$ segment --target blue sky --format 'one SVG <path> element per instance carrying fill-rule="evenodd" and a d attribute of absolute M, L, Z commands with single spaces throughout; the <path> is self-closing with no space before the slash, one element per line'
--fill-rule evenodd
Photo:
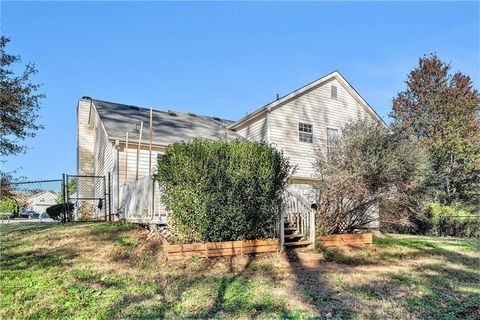
<path fill-rule="evenodd" d="M 143 106 L 152 106 L 161 110 L 172 109 L 236 119 L 274 99 L 276 93 L 283 95 L 334 70 L 339 70 L 385 120 L 390 110 L 392 97 L 403 88 L 406 75 L 417 63 L 422 54 L 436 52 L 442 59 L 452 62 L 453 68 L 471 76 L 477 88 L 480 79 L 479 54 L 480 25 L 479 2 L 337 2 L 274 3 L 270 2 L 219 3 L 111 2 L 60 2 L 34 3 L 1 1 L 1 33 L 12 38 L 7 52 L 21 55 L 23 61 L 36 63 L 39 73 L 35 80 L 44 84 L 42 90 L 47 96 L 42 105 L 40 122 L 47 127 L 27 142 L 29 149 L 25 155 L 3 158 L 2 170 L 9 171 L 20 168 L 16 173 L 33 179 L 56 178 L 63 173 L 76 173 L 76 103 L 81 96 Z"/>

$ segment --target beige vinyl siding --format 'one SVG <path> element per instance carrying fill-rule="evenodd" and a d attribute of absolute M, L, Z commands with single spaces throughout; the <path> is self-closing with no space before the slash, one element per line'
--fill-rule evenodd
<path fill-rule="evenodd" d="M 137 148 L 134 146 L 128 148 L 128 161 L 127 180 L 125 180 L 126 156 L 125 148 L 121 148 L 118 153 L 119 163 L 119 182 L 121 186 L 126 182 L 130 182 L 135 181 L 136 174 L 136 170 Z M 139 160 L 139 171 L 138 178 L 141 178 L 149 174 L 148 166 L 149 160 L 149 151 L 147 147 L 143 147 L 140 151 Z M 154 173 L 157 162 L 157 156 L 164 152 L 154 151 L 152 149 L 152 173 Z"/>
<path fill-rule="evenodd" d="M 105 130 L 99 118 L 95 111 L 96 116 L 95 123 L 95 136 L 94 159 L 94 176 L 100 176 L 105 177 L 106 188 L 110 188 L 105 190 L 112 195 L 110 198 L 112 200 L 111 209 L 116 210 L 116 202 L 115 194 L 116 186 L 114 174 L 114 157 L 115 149 L 113 144 L 109 141 Z M 108 176 L 110 172 L 110 181 L 108 181 Z"/>
<path fill-rule="evenodd" d="M 328 127 L 339 129 L 349 121 L 358 118 L 375 120 L 366 110 L 342 85 L 338 80 L 332 79 L 305 93 L 273 109 L 270 114 L 269 119 L 269 141 L 282 148 L 286 156 L 290 158 L 292 164 L 298 167 L 293 177 L 314 178 L 314 171 L 313 164 L 315 160 L 314 152 L 317 147 L 326 150 L 327 132 Z M 299 142 L 298 127 L 299 122 L 307 123 L 313 125 L 313 143 Z M 337 86 L 337 99 L 331 98 L 331 85 Z"/>
<path fill-rule="evenodd" d="M 240 127 L 235 129 L 240 135 L 250 140 L 258 141 L 267 140 L 268 135 L 267 132 L 268 127 L 267 126 L 267 121 L 264 112 L 263 114 L 253 119 L 248 121 Z"/>
<path fill-rule="evenodd" d="M 114 162 L 114 155 L 115 149 L 113 144 L 108 140 L 107 135 L 103 127 L 99 117 L 96 114 L 95 125 L 95 132 L 94 155 L 94 175 L 99 176 L 107 176 L 108 174 L 113 172 Z"/>
<path fill-rule="evenodd" d="M 94 149 L 94 143 L 95 135 L 94 126 L 89 124 L 89 120 L 91 105 L 91 100 L 80 100 L 77 107 L 77 170 L 79 175 L 93 175 L 94 165 L 93 157 Z"/>
<path fill-rule="evenodd" d="M 78 106 L 77 112 L 78 122 L 77 127 L 78 133 L 78 152 L 77 157 L 78 165 L 78 174 L 84 176 L 100 176 L 105 177 L 105 186 L 101 179 L 96 179 L 80 178 L 78 189 L 78 195 L 81 197 L 103 197 L 105 190 L 108 194 L 109 190 L 104 189 L 108 186 L 107 181 L 108 173 L 112 173 L 111 180 L 111 191 L 113 191 L 115 182 L 113 174 L 115 149 L 113 145 L 109 140 L 98 115 L 95 109 L 91 104 L 89 100 L 80 100 Z M 116 200 L 112 197 L 113 205 Z M 109 204 L 105 202 L 105 207 Z M 116 196 L 113 192 L 112 196 Z"/>

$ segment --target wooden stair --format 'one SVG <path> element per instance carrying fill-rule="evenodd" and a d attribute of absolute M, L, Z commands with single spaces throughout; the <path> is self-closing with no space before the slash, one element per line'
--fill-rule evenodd
<path fill-rule="evenodd" d="M 286 235 L 284 236 L 286 240 L 287 239 L 298 238 L 302 238 L 306 235 L 300 234 L 292 234 L 290 235 Z"/>
<path fill-rule="evenodd" d="M 303 241 L 286 242 L 285 241 L 285 246 L 288 247 L 295 247 L 309 245 L 311 244 L 311 241 L 305 240 Z"/>
<path fill-rule="evenodd" d="M 305 235 L 296 233 L 298 230 L 298 228 L 290 226 L 291 225 L 286 225 L 284 229 L 284 233 L 285 247 L 298 247 L 307 245 L 311 245 L 311 241 L 305 240 L 301 240 L 305 238 Z"/>

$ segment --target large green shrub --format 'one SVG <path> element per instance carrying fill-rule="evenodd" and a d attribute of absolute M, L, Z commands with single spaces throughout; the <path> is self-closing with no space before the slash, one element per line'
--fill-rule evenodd
<path fill-rule="evenodd" d="M 467 208 L 455 203 L 450 206 L 436 203 L 431 203 L 426 208 L 426 214 L 429 220 L 427 233 L 435 235 L 444 236 L 469 237 L 480 237 L 480 215 L 471 213 Z"/>
<path fill-rule="evenodd" d="M 170 240 L 177 242 L 248 240 L 273 237 L 277 221 L 277 208 L 291 167 L 282 152 L 267 144 L 242 140 L 232 141 L 218 140 L 214 141 L 197 139 L 193 141 L 174 144 L 167 147 L 166 154 L 159 158 L 156 179 L 162 184 L 162 199 L 169 212 L 168 223 Z"/>

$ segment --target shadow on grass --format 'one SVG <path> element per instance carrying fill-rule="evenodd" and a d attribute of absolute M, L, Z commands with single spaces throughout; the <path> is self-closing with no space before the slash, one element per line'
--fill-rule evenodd
<path fill-rule="evenodd" d="M 55 267 L 59 267 L 65 265 L 70 265 L 71 263 L 78 255 L 74 250 L 67 248 L 55 248 L 57 249 L 29 251 L 17 253 L 3 252 L 0 261 L 0 269 L 5 270 L 14 270 L 37 269 L 47 269 Z"/>
<path fill-rule="evenodd" d="M 392 273 L 380 273 L 375 275 L 382 280 L 369 281 L 367 284 L 355 285 L 346 284 L 345 289 L 353 294 L 357 299 L 372 302 L 367 306 L 373 314 L 376 307 L 386 303 L 392 303 L 406 309 L 410 317 L 422 319 L 469 319 L 473 320 L 480 319 L 480 296 L 478 292 L 480 277 L 478 273 L 448 267 L 441 263 L 419 265 L 408 272 Z M 470 290 L 461 290 L 462 287 Z"/>
<path fill-rule="evenodd" d="M 357 302 L 365 301 L 364 308 L 374 315 L 386 305 L 395 305 L 399 312 L 407 312 L 411 317 L 435 319 L 480 319 L 480 297 L 478 293 L 480 289 L 480 260 L 478 255 L 467 253 L 474 242 L 454 240 L 444 241 L 440 239 L 427 240 L 419 238 L 412 239 L 376 238 L 373 247 L 359 249 L 355 248 L 325 248 L 321 250 L 327 261 L 355 266 L 382 265 L 386 266 L 404 260 L 416 262 L 403 271 L 401 270 L 381 271 L 374 273 L 375 279 L 366 283 L 362 280 L 357 286 L 354 282 L 347 282 L 342 285 Z M 454 250 L 463 250 L 463 253 Z"/>
<path fill-rule="evenodd" d="M 373 246 L 362 247 L 350 246 L 327 248 L 320 247 L 319 250 L 324 256 L 326 261 L 356 266 L 365 265 L 383 265 L 396 262 L 403 260 L 419 259 L 433 257 L 440 257 L 450 262 L 462 264 L 469 268 L 475 268 L 479 266 L 480 262 L 479 258 L 468 254 L 461 253 L 451 249 L 444 248 L 445 246 L 434 241 L 384 238 L 375 238 Z M 460 248 L 466 251 L 470 251 L 471 243 L 464 244 L 458 243 L 453 246 L 458 249 Z M 410 250 L 402 250 L 406 248 Z"/>
<path fill-rule="evenodd" d="M 14 233 L 24 234 L 25 233 L 31 233 L 40 231 L 55 228 L 61 225 L 57 222 L 16 222 L 14 223 L 0 223 L 0 233 L 3 237 L 3 235 L 8 235 Z"/>
<path fill-rule="evenodd" d="M 352 317 L 355 313 L 353 307 L 346 301 L 345 297 L 339 296 L 327 283 L 325 279 L 325 275 L 322 270 L 322 263 L 318 260 L 303 262 L 300 258 L 296 250 L 287 250 L 286 255 L 295 279 L 296 291 L 301 296 L 305 298 L 306 302 L 315 308 L 320 315 L 324 315 L 328 318 L 334 318 L 347 319 Z"/>
<path fill-rule="evenodd" d="M 250 255 L 240 267 L 234 267 L 233 258 L 226 260 L 209 259 L 205 261 L 187 261 L 178 275 L 160 275 L 151 281 L 151 286 L 148 290 L 135 292 L 129 291 L 122 295 L 107 311 L 108 318 L 154 319 L 177 316 L 183 318 L 223 318 L 243 316 L 248 318 L 267 317 L 295 318 L 295 312 L 286 308 L 285 301 L 280 301 L 273 296 L 260 297 L 251 295 L 256 291 L 250 286 L 258 280 L 257 276 L 261 274 L 274 283 L 278 282 L 278 271 L 270 267 L 257 264 L 256 256 Z M 470 285 L 478 280 L 478 274 L 472 271 L 463 271 L 444 266 L 440 263 L 419 265 L 411 272 L 416 274 L 391 273 L 377 274 L 383 280 L 375 280 L 358 285 L 345 283 L 346 289 L 340 293 L 331 286 L 326 279 L 330 274 L 324 271 L 324 264 L 320 261 L 303 261 L 295 251 L 288 251 L 287 256 L 294 279 L 294 291 L 296 296 L 300 296 L 322 317 L 347 319 L 355 317 L 360 304 L 369 315 L 383 314 L 378 310 L 385 307 L 384 301 L 389 301 L 392 305 L 404 307 L 408 315 L 428 318 L 475 319 L 476 306 L 479 302 L 475 295 L 462 293 L 454 287 L 454 283 Z M 477 262 L 473 258 L 432 244 L 420 241 L 411 243 L 396 243 L 400 246 L 406 245 L 413 253 L 403 253 L 402 258 L 424 257 L 441 255 L 445 260 L 466 265 Z M 344 259 L 349 264 L 377 264 L 375 257 L 366 257 L 356 260 L 350 256 Z M 212 274 L 208 271 L 214 268 L 219 261 L 227 261 L 227 274 Z M 342 263 L 341 252 L 331 257 L 337 263 Z M 391 252 L 392 259 L 400 257 Z M 443 318 L 442 313 L 449 316 Z M 387 249 L 389 244 L 385 242 Z"/>
<path fill-rule="evenodd" d="M 268 269 L 259 268 L 255 262 L 257 262 L 257 256 L 252 254 L 247 256 L 247 261 L 239 271 L 235 271 L 233 264 L 234 257 L 228 257 L 228 271 L 231 276 L 225 276 L 221 277 L 216 289 L 214 301 L 210 308 L 201 312 L 194 314 L 192 318 L 202 318 L 209 319 L 219 317 L 244 315 L 250 318 L 256 318 L 260 316 L 271 316 L 275 315 L 287 319 L 292 317 L 292 311 L 288 310 L 283 302 L 279 301 L 269 294 L 260 297 L 255 295 L 250 286 L 259 280 L 255 279 L 255 275 L 260 272 L 264 275 L 268 275 Z"/>
<path fill-rule="evenodd" d="M 89 231 L 90 235 L 94 236 L 96 239 L 106 241 L 112 241 L 110 240 L 117 241 L 122 237 L 126 231 L 134 230 L 139 228 L 139 226 L 135 224 L 122 222 L 116 222 L 112 223 L 106 222 L 100 223 L 100 222 L 93 224 L 89 227 Z"/>

